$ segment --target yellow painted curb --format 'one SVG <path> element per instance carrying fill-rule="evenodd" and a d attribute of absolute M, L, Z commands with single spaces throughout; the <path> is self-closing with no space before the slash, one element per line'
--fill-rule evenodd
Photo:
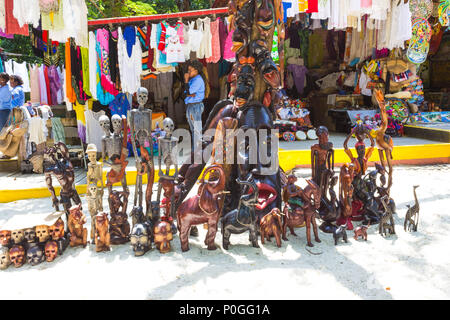
<path fill-rule="evenodd" d="M 450 143 L 434 144 L 407 146 L 395 146 L 393 153 L 393 160 L 438 159 L 447 158 L 450 164 Z M 310 150 L 287 150 L 279 149 L 279 160 L 280 166 L 283 170 L 288 171 L 293 169 L 298 165 L 310 165 L 311 161 L 311 154 Z M 5 203 L 25 199 L 50 197 L 50 192 L 45 188 L 22 189 L 16 190 L 0 190 L 0 203 Z M 343 149 L 335 149 L 335 164 L 350 162 Z M 134 185 L 136 181 L 137 171 L 126 171 L 127 185 Z M 79 194 L 85 194 L 87 187 L 85 184 L 76 187 Z M 379 161 L 378 151 L 375 149 L 369 161 Z M 155 182 L 159 181 L 158 170 L 155 173 Z M 147 176 L 143 175 L 143 184 L 147 184 Z M 59 196 L 60 187 L 55 187 L 55 191 Z M 104 183 L 106 180 L 106 172 L 104 172 Z M 356 157 L 356 151 L 352 150 L 355 157 Z M 122 184 L 118 183 L 113 186 L 119 186 Z M 171 174 L 174 172 L 172 169 Z"/>

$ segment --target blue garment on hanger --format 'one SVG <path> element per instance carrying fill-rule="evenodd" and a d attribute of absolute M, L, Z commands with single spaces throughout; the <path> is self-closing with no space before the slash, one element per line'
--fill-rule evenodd
<path fill-rule="evenodd" d="M 286 25 L 287 21 L 287 9 L 291 8 L 292 7 L 292 3 L 290 2 L 282 2 L 283 8 L 283 21 Z"/>
<path fill-rule="evenodd" d="M 124 39 L 126 42 L 127 52 L 129 57 L 131 57 L 132 53 L 133 46 L 135 45 L 136 41 L 136 30 L 134 26 L 128 26 L 124 28 L 123 35 Z"/>
<path fill-rule="evenodd" d="M 112 115 L 116 114 L 127 117 L 127 111 L 130 110 L 130 105 L 126 94 L 122 93 L 119 93 L 115 98 L 109 105 L 109 109 L 110 109 Z"/>

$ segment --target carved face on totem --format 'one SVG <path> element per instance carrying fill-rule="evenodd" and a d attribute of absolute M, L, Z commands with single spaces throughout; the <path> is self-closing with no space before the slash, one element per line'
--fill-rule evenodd
<path fill-rule="evenodd" d="M 329 135 L 328 130 L 325 126 L 321 126 L 316 130 L 316 134 L 319 140 L 319 144 L 322 145 L 328 144 L 328 137 Z"/>
<path fill-rule="evenodd" d="M 281 184 L 278 160 L 278 139 L 272 134 L 270 130 L 273 126 L 272 118 L 268 109 L 258 102 L 252 102 L 242 110 L 239 120 L 239 127 L 251 135 L 253 130 L 253 135 L 256 136 L 254 142 L 250 143 L 251 139 L 243 139 L 243 141 L 238 141 L 238 156 L 239 170 L 239 177 L 246 177 L 252 173 L 259 192 L 258 197 L 258 203 L 255 207 L 257 216 L 260 218 L 276 207 L 281 207 Z M 265 129 L 265 135 L 263 130 Z"/>
<path fill-rule="evenodd" d="M 253 99 L 255 87 L 254 69 L 251 65 L 247 64 L 239 67 L 237 77 L 235 96 L 235 104 L 237 107 L 241 107 Z"/>

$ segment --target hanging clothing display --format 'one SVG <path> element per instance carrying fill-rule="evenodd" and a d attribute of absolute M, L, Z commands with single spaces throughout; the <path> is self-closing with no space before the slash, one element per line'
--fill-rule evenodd
<path fill-rule="evenodd" d="M 105 111 L 95 112 L 91 111 L 93 110 L 85 110 L 86 128 L 86 142 L 95 144 L 98 150 L 102 150 L 102 144 L 103 130 L 100 125 L 99 120 L 100 116 L 105 115 Z"/>
<path fill-rule="evenodd" d="M 122 92 L 133 94 L 137 91 L 140 86 L 141 75 L 142 71 L 142 51 L 140 43 L 138 39 L 136 39 L 136 32 L 132 33 L 130 31 L 126 34 L 122 33 L 121 26 L 118 29 L 118 57 L 120 77 L 122 88 Z M 130 34 L 134 34 L 134 42 L 132 36 L 130 39 Z M 133 29 L 136 27 L 125 27 Z M 127 38 L 123 38 L 125 34 Z"/>
<path fill-rule="evenodd" d="M 207 59 L 211 57 L 212 56 L 211 33 L 211 28 L 210 24 L 211 20 L 208 16 L 204 18 L 198 18 L 196 21 L 197 29 L 201 31 L 203 35 L 202 38 L 199 49 L 197 52 L 197 58 L 199 59 L 203 59 L 203 58 Z"/>
<path fill-rule="evenodd" d="M 29 31 L 28 24 L 25 24 L 21 27 L 19 24 L 17 19 L 15 18 L 13 13 L 14 9 L 14 0 L 5 0 L 5 32 L 9 34 L 15 34 L 28 36 L 29 35 Z"/>

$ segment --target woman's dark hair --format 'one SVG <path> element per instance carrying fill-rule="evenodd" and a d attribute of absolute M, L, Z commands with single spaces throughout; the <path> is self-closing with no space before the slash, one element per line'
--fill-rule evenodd
<path fill-rule="evenodd" d="M 21 77 L 17 75 L 12 75 L 11 74 L 10 79 L 14 80 L 17 84 L 18 85 L 23 85 L 23 81 Z"/>
<path fill-rule="evenodd" d="M 7 83 L 9 81 L 10 77 L 6 72 L 2 72 L 1 74 L 0 72 L 0 78 L 4 79 Z"/>
<path fill-rule="evenodd" d="M 186 69 L 190 66 L 195 69 L 196 69 L 198 73 L 202 78 L 204 82 L 205 88 L 205 97 L 206 99 L 209 95 L 209 85 L 208 80 L 206 76 L 203 71 L 203 64 L 198 60 L 190 60 L 187 62 Z"/>

